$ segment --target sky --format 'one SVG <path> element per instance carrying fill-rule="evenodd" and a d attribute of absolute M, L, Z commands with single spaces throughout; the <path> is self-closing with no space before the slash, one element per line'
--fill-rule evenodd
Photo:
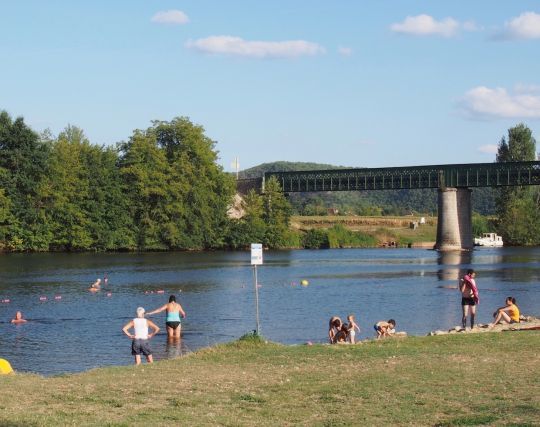
<path fill-rule="evenodd" d="M 38 132 L 49 129 L 56 135 L 69 124 L 82 128 L 92 144 L 107 145 L 128 140 L 135 129 L 147 129 L 153 120 L 166 120 L 183 115 L 204 128 L 207 136 L 216 141 L 220 164 L 228 171 L 237 156 L 242 169 L 277 160 L 326 163 L 354 167 L 385 167 L 494 161 L 497 145 L 509 128 L 523 121 L 540 142 L 540 5 L 539 1 L 474 0 L 430 1 L 398 0 L 361 1 L 347 0 L 114 0 L 38 0 L 0 1 L 0 108 L 14 117 L 23 116 L 26 123 Z"/>

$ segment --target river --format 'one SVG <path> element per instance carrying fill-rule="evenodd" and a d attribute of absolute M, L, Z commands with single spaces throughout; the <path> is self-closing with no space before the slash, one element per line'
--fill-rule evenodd
<path fill-rule="evenodd" d="M 129 339 L 121 332 L 122 326 L 135 316 L 136 307 L 143 306 L 149 311 L 166 303 L 170 294 L 175 294 L 188 315 L 183 322 L 183 338 L 180 345 L 167 345 L 164 316 L 159 315 L 152 317 L 163 330 L 150 342 L 156 360 L 178 356 L 202 347 L 233 340 L 255 328 L 255 311 L 253 278 L 248 252 L 109 254 L 9 254 L 0 256 L 0 300 L 10 300 L 0 304 L 0 357 L 8 360 L 16 370 L 51 375 L 67 372 L 77 372 L 101 366 L 132 364 Z M 335 314 L 343 318 L 353 312 L 361 328 L 360 338 L 372 337 L 374 321 L 393 318 L 397 320 L 397 329 L 415 335 L 424 335 L 431 330 L 448 328 L 461 322 L 460 293 L 447 287 L 456 285 L 458 276 L 471 267 L 476 270 L 481 299 L 476 322 L 489 323 L 493 310 L 503 304 L 506 296 L 515 296 L 522 313 L 540 315 L 540 248 L 494 248 L 476 250 L 470 253 L 443 253 L 420 249 L 366 249 L 300 250 L 264 252 L 264 266 L 259 267 L 261 333 L 270 340 L 287 344 L 326 341 L 328 319 Z M 106 275 L 109 279 L 106 288 L 94 295 L 87 291 L 90 284 Z M 12 326 L 10 320 L 19 309 L 30 322 Z M 308 280 L 308 286 L 300 286 L 301 280 Z"/>

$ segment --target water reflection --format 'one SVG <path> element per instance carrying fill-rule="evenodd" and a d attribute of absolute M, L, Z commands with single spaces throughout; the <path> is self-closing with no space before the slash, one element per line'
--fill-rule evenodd
<path fill-rule="evenodd" d="M 182 340 L 170 339 L 168 338 L 166 342 L 165 352 L 166 358 L 170 359 L 179 357 L 185 354 L 187 354 L 187 349 L 182 346 Z"/>
<path fill-rule="evenodd" d="M 439 281 L 456 281 L 464 274 L 466 269 L 470 266 L 472 258 L 472 251 L 445 251 L 443 252 L 438 252 L 437 263 L 442 267 L 438 269 L 437 274 Z"/>

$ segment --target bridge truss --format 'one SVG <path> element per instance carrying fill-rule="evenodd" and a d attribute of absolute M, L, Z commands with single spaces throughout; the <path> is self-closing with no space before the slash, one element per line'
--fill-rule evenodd
<path fill-rule="evenodd" d="M 327 170 L 283 172 L 265 172 L 263 182 L 272 177 L 276 177 L 285 193 L 300 192 L 388 190 L 458 187 L 492 187 L 534 185 L 540 185 L 540 161 L 521 162 L 460 164 L 403 167 L 339 169 Z"/>

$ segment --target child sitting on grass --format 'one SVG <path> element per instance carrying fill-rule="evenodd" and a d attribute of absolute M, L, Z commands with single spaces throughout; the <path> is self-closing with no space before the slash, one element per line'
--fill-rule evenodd
<path fill-rule="evenodd" d="M 396 322 L 394 319 L 390 319 L 386 322 L 384 321 L 380 321 L 375 324 L 374 327 L 375 330 L 377 335 L 377 339 L 390 336 L 395 333 L 395 330 Z"/>

